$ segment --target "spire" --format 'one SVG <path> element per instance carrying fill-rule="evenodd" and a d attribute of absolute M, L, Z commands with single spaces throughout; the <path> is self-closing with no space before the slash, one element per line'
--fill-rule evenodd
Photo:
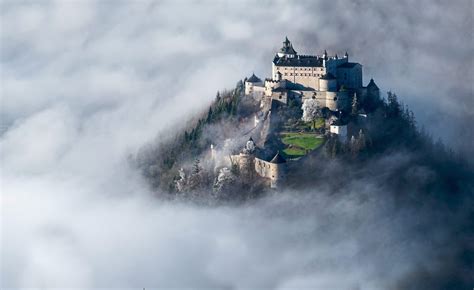
<path fill-rule="evenodd" d="M 377 85 L 375 83 L 372 77 L 371 80 L 370 79 L 368 86 L 367 84 L 367 88 L 379 89 Z"/>
<path fill-rule="evenodd" d="M 328 59 L 327 55 L 327 51 L 325 50 L 324 49 L 323 57 L 326 61 Z"/>
<path fill-rule="evenodd" d="M 280 57 L 284 56 L 293 57 L 297 54 L 288 38 L 289 37 L 285 37 L 285 41 L 283 42 L 283 46 L 280 50 L 280 51 L 277 55 Z"/>
<path fill-rule="evenodd" d="M 344 57 L 344 58 L 348 58 L 348 54 L 346 50 Z"/>

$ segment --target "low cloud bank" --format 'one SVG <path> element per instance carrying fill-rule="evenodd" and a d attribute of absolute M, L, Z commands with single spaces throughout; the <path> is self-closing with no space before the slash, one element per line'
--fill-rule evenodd
<path fill-rule="evenodd" d="M 405 288 L 411 285 L 439 287 L 445 282 L 462 281 L 470 273 L 462 267 L 470 227 L 465 222 L 466 210 L 463 206 L 455 210 L 428 202 L 426 207 L 399 207 L 397 199 L 375 180 L 353 181 L 336 196 L 316 186 L 303 192 L 282 193 L 246 206 L 210 208 L 156 200 L 135 169 L 129 167 L 127 158 L 147 142 L 170 137 L 162 135 L 172 128 L 181 128 L 191 115 L 206 108 L 218 89 L 233 87 L 236 81 L 254 70 L 260 76 L 269 75 L 269 60 L 286 34 L 293 41 L 298 51 L 318 53 L 324 49 L 341 53 L 346 50 L 364 65 L 367 78 L 373 76 L 383 88 L 396 90 L 419 113 L 426 112 L 421 123 L 467 153 L 472 135 L 466 123 L 472 121 L 472 87 L 471 42 L 466 41 L 472 28 L 471 1 L 462 1 L 457 5 L 427 2 L 415 6 L 403 2 L 375 4 L 353 3 L 274 2 L 268 5 L 251 2 L 227 3 L 156 2 L 152 1 L 128 2 L 51 1 L 33 2 L 2 1 L 0 5 L 2 73 L 0 147 L 1 161 L 1 288 L 112 287 L 166 287 L 179 286 L 237 288 L 251 287 L 372 288 Z"/>

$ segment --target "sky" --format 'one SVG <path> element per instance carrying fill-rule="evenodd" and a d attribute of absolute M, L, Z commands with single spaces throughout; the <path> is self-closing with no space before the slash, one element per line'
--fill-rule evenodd
<path fill-rule="evenodd" d="M 348 52 L 350 59 L 364 65 L 364 84 L 373 77 L 382 91 L 392 90 L 415 112 L 419 124 L 466 157 L 472 152 L 473 131 L 468 124 L 473 121 L 473 20 L 472 1 L 456 1 L 457 5 L 444 1 L 202 1 L 0 1 L 1 90 L 0 101 L 1 213 L 1 288 L 74 288 L 203 286 L 238 289 L 249 287 L 347 287 L 367 289 L 390 288 L 423 261 L 422 238 L 415 235 L 412 246 L 404 244 L 404 236 L 414 229 L 398 234 L 412 212 L 387 214 L 393 208 L 376 197 L 377 187 L 357 188 L 373 198 L 361 204 L 357 191 L 334 201 L 317 188 L 304 193 L 284 193 L 244 207 L 202 208 L 187 204 L 171 204 L 153 199 L 148 187 L 128 161 L 144 144 L 169 137 L 169 132 L 183 127 L 188 119 L 206 109 L 218 90 L 232 88 L 236 82 L 254 72 L 262 78 L 270 75 L 272 58 L 286 35 L 301 54 L 320 54 L 325 49 L 331 54 Z M 373 232 L 379 233 L 373 240 L 373 251 L 364 244 Z M 346 220 L 357 219 L 370 221 L 355 228 Z M 399 267 L 394 270 L 386 266 L 386 259 L 393 259 Z M 329 224 L 341 225 L 328 229 Z"/>

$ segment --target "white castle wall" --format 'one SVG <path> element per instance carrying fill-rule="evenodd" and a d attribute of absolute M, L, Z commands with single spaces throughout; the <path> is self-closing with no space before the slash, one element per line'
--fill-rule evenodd
<path fill-rule="evenodd" d="M 270 184 L 272 188 L 276 188 L 280 187 L 284 180 L 286 176 L 286 163 L 282 163 L 278 164 L 269 162 L 255 157 L 255 172 L 262 177 L 270 179 Z"/>

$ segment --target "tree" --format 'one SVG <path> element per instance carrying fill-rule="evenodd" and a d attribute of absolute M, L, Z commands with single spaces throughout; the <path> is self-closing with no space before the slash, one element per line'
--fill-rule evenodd
<path fill-rule="evenodd" d="M 195 159 L 192 169 L 191 175 L 190 175 L 188 183 L 189 183 L 189 188 L 192 190 L 200 188 L 202 186 L 203 176 L 203 169 L 200 164 L 200 160 L 199 159 Z"/>
<path fill-rule="evenodd" d="M 388 113 L 389 117 L 399 117 L 401 114 L 401 107 L 397 97 L 396 94 L 395 94 L 391 92 L 387 92 L 387 99 Z"/>
<path fill-rule="evenodd" d="M 303 113 L 302 120 L 306 122 L 312 122 L 313 124 L 313 128 L 315 128 L 316 122 L 318 118 L 322 117 L 322 113 L 318 103 L 315 99 L 308 99 L 303 102 L 302 107 Z"/>
<path fill-rule="evenodd" d="M 208 113 L 206 123 L 207 121 L 207 124 L 211 123 L 213 120 L 213 116 L 214 118 L 212 107 L 210 107 Z"/>
<path fill-rule="evenodd" d="M 183 192 L 187 189 L 186 188 L 188 182 L 186 174 L 183 168 L 181 168 L 178 172 L 178 176 L 176 180 L 175 181 L 175 187 L 178 192 Z"/>
<path fill-rule="evenodd" d="M 355 92 L 352 100 L 352 105 L 351 114 L 354 116 L 356 116 L 358 111 L 358 105 L 359 107 L 358 100 L 356 93 Z"/>
<path fill-rule="evenodd" d="M 235 182 L 235 177 L 231 171 L 231 170 L 226 167 L 220 169 L 218 175 L 215 180 L 213 187 L 213 191 L 216 197 L 217 196 L 222 195 L 223 192 L 229 189 L 229 187 L 233 185 Z"/>

